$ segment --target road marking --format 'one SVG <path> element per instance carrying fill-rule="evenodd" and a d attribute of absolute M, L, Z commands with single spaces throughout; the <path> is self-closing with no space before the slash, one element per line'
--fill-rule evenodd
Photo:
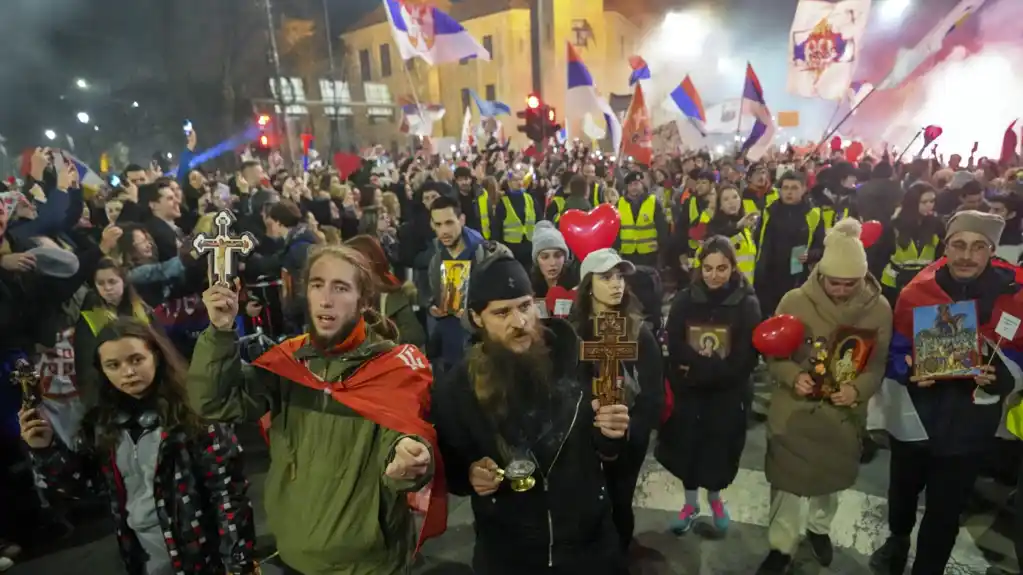
<path fill-rule="evenodd" d="M 886 498 L 867 494 L 856 490 L 846 490 L 840 494 L 838 511 L 832 525 L 831 538 L 836 547 L 853 550 L 867 557 L 881 545 L 888 534 Z M 732 521 L 764 527 L 768 525 L 770 487 L 763 472 L 758 470 L 740 469 L 734 483 L 722 493 Z M 684 500 L 684 489 L 682 483 L 651 458 L 647 462 L 636 492 L 634 506 L 642 508 L 678 512 Z M 970 573 L 983 573 L 990 565 L 978 548 L 973 533 L 980 534 L 990 530 L 995 520 L 994 516 L 972 516 L 960 530 L 950 563 L 968 569 Z M 915 546 L 916 533 L 915 529 L 912 537 Z"/>

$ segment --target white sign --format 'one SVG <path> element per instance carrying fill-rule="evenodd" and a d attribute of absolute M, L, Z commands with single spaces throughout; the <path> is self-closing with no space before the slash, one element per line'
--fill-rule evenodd
<path fill-rule="evenodd" d="M 535 306 L 537 310 L 538 316 L 543 319 L 549 318 L 549 314 L 546 305 L 545 301 L 541 299 L 535 299 Z"/>
<path fill-rule="evenodd" d="M 1020 319 L 1003 311 L 998 323 L 995 329 L 995 333 L 1005 340 L 1013 340 L 1015 337 L 1021 323 Z"/>
<path fill-rule="evenodd" d="M 573 301 L 569 299 L 558 299 L 555 301 L 554 312 L 555 317 L 567 317 L 569 314 L 572 308 Z"/>

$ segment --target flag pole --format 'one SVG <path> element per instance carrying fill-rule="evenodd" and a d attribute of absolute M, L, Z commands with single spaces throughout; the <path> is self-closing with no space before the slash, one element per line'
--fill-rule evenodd
<path fill-rule="evenodd" d="M 409 71 L 408 60 L 404 60 L 402 64 L 407 83 L 408 83 L 413 100 L 416 108 L 416 112 L 419 117 L 422 118 L 423 111 L 421 102 L 418 95 L 415 84 Z M 414 138 L 417 136 L 411 133 L 411 128 L 410 131 L 410 136 Z M 413 58 L 413 67 L 415 67 L 415 62 Z M 417 79 L 418 77 L 418 71 L 417 73 Z"/>
<path fill-rule="evenodd" d="M 893 164 L 893 166 L 897 165 L 906 152 L 924 132 L 924 130 L 922 127 L 916 134 L 913 138 L 905 147 L 900 153 Z"/>
<path fill-rule="evenodd" d="M 838 101 L 832 115 L 826 125 L 826 127 L 823 133 L 826 134 L 835 120 L 837 116 L 843 102 L 844 102 L 845 98 L 844 97 Z"/>
<path fill-rule="evenodd" d="M 735 150 L 736 156 L 741 149 L 741 125 L 743 114 L 743 106 L 742 104 L 745 91 L 745 87 L 751 65 L 749 61 L 747 61 L 747 70 L 745 75 L 740 93 L 740 108 L 737 113 L 738 118 L 735 139 Z"/>
<path fill-rule="evenodd" d="M 820 141 L 814 149 L 817 150 L 826 143 L 828 139 L 832 137 L 847 120 L 878 90 L 876 88 L 872 88 L 860 101 L 857 105 L 852 107 L 830 131 L 827 131 L 824 137 Z"/>

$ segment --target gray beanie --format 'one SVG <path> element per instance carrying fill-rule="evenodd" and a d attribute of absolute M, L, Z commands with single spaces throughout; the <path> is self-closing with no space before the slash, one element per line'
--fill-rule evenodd
<path fill-rule="evenodd" d="M 966 210 L 955 213 L 947 222 L 945 240 L 950 240 L 953 235 L 960 232 L 972 232 L 984 236 L 992 246 L 998 246 L 1005 226 L 1005 221 L 1001 216 L 973 210 Z"/>
<path fill-rule="evenodd" d="M 962 188 L 971 181 L 976 181 L 975 175 L 971 172 L 964 170 L 955 172 L 947 187 L 951 190 L 958 190 Z"/>
<path fill-rule="evenodd" d="M 532 241 L 532 261 L 535 263 L 541 251 L 545 250 L 554 249 L 562 250 L 565 254 L 567 259 L 570 255 L 570 251 L 562 234 L 557 230 L 552 222 L 546 220 L 537 223 L 534 229 Z"/>

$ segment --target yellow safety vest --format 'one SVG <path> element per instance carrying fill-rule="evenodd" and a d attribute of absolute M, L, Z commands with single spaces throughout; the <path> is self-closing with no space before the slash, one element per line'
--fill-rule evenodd
<path fill-rule="evenodd" d="M 880 284 L 893 289 L 899 289 L 897 278 L 900 272 L 907 271 L 918 271 L 931 264 L 937 257 L 937 249 L 940 239 L 937 235 L 932 236 L 931 241 L 918 250 L 915 242 L 910 242 L 908 246 L 902 248 L 898 243 L 898 233 L 896 229 L 896 248 L 891 257 L 889 262 L 883 271 Z"/>
<path fill-rule="evenodd" d="M 764 205 L 762 210 L 756 200 L 751 198 L 743 198 L 742 202 L 743 202 L 744 213 L 759 213 L 764 210 L 778 200 L 779 196 L 777 189 L 773 189 L 764 196 Z"/>
<path fill-rule="evenodd" d="M 1023 439 L 1023 402 L 1020 402 L 1008 409 L 1006 419 L 1006 425 L 1007 431 L 1019 439 Z"/>
<path fill-rule="evenodd" d="M 825 227 L 825 230 L 830 230 L 837 221 L 849 217 L 849 210 L 847 207 L 842 209 L 840 212 L 835 210 L 832 206 L 826 206 L 821 208 Z"/>
<path fill-rule="evenodd" d="M 669 187 L 667 188 L 663 188 L 661 197 L 662 205 L 666 221 L 671 222 L 672 218 L 671 207 L 672 209 L 672 200 L 675 190 Z"/>
<path fill-rule="evenodd" d="M 808 236 L 806 244 L 808 248 L 812 243 L 815 232 L 820 223 L 822 218 L 820 208 L 811 208 L 806 215 L 806 220 L 808 227 Z M 765 207 L 760 225 L 760 233 L 756 247 L 756 261 L 758 261 L 761 253 L 770 213 Z"/>
<path fill-rule="evenodd" d="M 522 192 L 525 203 L 525 212 L 526 220 L 524 224 L 515 211 L 507 195 L 502 196 L 502 200 L 506 211 L 505 218 L 503 222 L 503 243 L 520 244 L 524 239 L 531 242 L 536 222 L 536 214 L 533 199 L 529 193 Z"/>
<path fill-rule="evenodd" d="M 752 286 L 755 269 L 757 249 L 756 242 L 754 241 L 752 232 L 749 229 L 745 228 L 730 238 L 731 243 L 735 249 L 738 269 L 746 278 Z M 701 266 L 700 258 L 693 258 L 692 263 L 693 270 Z"/>
<path fill-rule="evenodd" d="M 599 182 L 593 185 L 593 195 L 591 204 L 594 208 L 600 205 Z"/>
<path fill-rule="evenodd" d="M 656 253 L 658 246 L 657 230 L 655 224 L 655 213 L 658 207 L 658 201 L 654 195 L 650 194 L 644 200 L 640 208 L 637 220 L 633 215 L 631 205 L 624 197 L 620 198 L 617 206 L 621 221 L 620 236 L 620 253 L 625 254 L 647 254 Z"/>
<path fill-rule="evenodd" d="M 86 323 L 89 327 L 93 335 L 97 335 L 106 325 L 115 320 L 117 316 L 115 312 L 106 308 L 94 308 L 96 309 L 82 311 L 81 314 Z M 136 302 L 133 306 L 132 314 L 132 318 L 144 324 L 149 325 L 149 317 L 144 304 L 140 302 Z"/>
<path fill-rule="evenodd" d="M 700 210 L 697 197 L 694 195 L 689 197 L 688 219 L 690 227 L 698 223 L 708 223 L 710 219 L 709 214 Z M 690 238 L 688 242 L 691 252 L 695 254 L 701 248 L 701 241 Z"/>
<path fill-rule="evenodd" d="M 565 210 L 565 198 L 561 196 L 554 196 L 551 201 L 557 206 L 557 210 L 554 215 L 553 222 L 558 223 L 562 214 Z"/>
<path fill-rule="evenodd" d="M 484 189 L 477 199 L 480 221 L 481 233 L 485 239 L 489 240 L 491 235 L 490 227 L 489 200 L 487 191 Z"/>

